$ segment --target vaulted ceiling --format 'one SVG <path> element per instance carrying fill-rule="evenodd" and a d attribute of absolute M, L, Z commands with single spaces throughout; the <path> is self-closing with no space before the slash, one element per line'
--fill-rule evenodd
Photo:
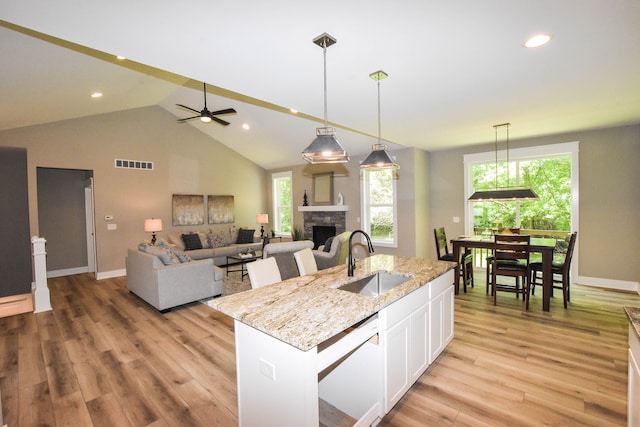
<path fill-rule="evenodd" d="M 511 139 L 620 125 L 640 122 L 640 4 L 637 0 L 487 1 L 324 1 L 316 5 L 293 0 L 222 2 L 192 0 L 181 3 L 115 0 L 104 2 L 5 0 L 0 8 L 0 130 L 158 104 L 178 118 L 191 115 L 174 104 L 185 104 L 199 110 L 203 107 L 202 81 L 211 86 L 206 106 L 211 110 L 233 107 L 239 113 L 222 117 L 232 123 L 227 127 L 195 121 L 175 126 L 194 126 L 267 169 L 303 163 L 300 154 L 324 122 L 323 51 L 311 40 L 326 31 L 339 41 L 326 50 L 328 120 L 337 128 L 338 138 L 356 162 L 363 159 L 378 136 L 378 85 L 368 75 L 382 68 L 390 77 L 380 82 L 382 138 L 394 148 L 403 146 L 434 150 L 494 141 L 493 124 L 511 122 Z M 550 44 L 534 49 L 522 47 L 527 38 L 539 32 L 553 35 Z M 105 94 L 99 100 L 89 97 L 95 90 Z"/>

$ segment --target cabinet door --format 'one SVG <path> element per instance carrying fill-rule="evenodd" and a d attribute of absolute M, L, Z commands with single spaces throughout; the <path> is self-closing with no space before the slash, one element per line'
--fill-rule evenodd
<path fill-rule="evenodd" d="M 634 355 L 631 349 L 629 350 L 628 377 L 628 426 L 640 426 L 640 365 L 638 364 L 639 360 Z"/>
<path fill-rule="evenodd" d="M 443 316 L 442 321 L 443 329 L 443 344 L 444 348 L 453 339 L 454 333 L 454 288 L 450 286 L 450 289 L 447 289 L 443 294 Z"/>
<path fill-rule="evenodd" d="M 422 306 L 411 315 L 410 332 L 410 339 L 409 366 L 411 383 L 414 383 L 427 368 L 429 364 L 429 338 L 428 340 L 430 318 L 429 317 L 429 303 Z"/>
<path fill-rule="evenodd" d="M 385 413 L 389 412 L 393 407 L 410 387 L 409 362 L 410 318 L 406 319 L 398 323 L 384 333 L 385 338 L 384 349 L 384 380 L 385 392 L 384 390 Z"/>
<path fill-rule="evenodd" d="M 443 294 L 440 294 L 429 303 L 430 307 L 429 317 L 430 315 L 429 334 L 429 364 L 433 363 L 434 361 L 444 348 L 444 337 L 442 320 L 444 316 L 444 301 Z"/>

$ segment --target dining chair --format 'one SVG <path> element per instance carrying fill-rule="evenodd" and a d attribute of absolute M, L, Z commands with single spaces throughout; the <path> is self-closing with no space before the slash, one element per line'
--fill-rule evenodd
<path fill-rule="evenodd" d="M 529 255 L 530 235 L 505 235 L 495 234 L 494 239 L 492 274 L 492 282 L 491 282 L 494 305 L 496 305 L 498 291 L 512 292 L 515 293 L 517 298 L 522 293 L 527 311 L 529 307 L 529 294 L 530 274 Z M 497 280 L 498 276 L 516 277 L 515 286 L 502 284 L 499 284 Z M 520 278 L 522 278 L 523 284 L 522 289 L 519 287 Z"/>
<path fill-rule="evenodd" d="M 251 262 L 246 265 L 251 285 L 253 289 L 273 284 L 282 281 L 279 269 L 275 258 L 270 257 L 261 259 Z"/>
<path fill-rule="evenodd" d="M 564 308 L 566 309 L 570 300 L 570 268 L 575 245 L 577 237 L 577 232 L 573 232 L 570 237 L 565 256 L 563 261 L 553 261 L 552 264 L 552 297 L 553 295 L 553 288 L 562 289 L 563 293 L 563 298 Z M 543 273 L 542 262 L 533 262 L 530 264 L 531 270 L 531 293 L 534 294 L 536 285 L 538 284 L 537 280 L 539 279 L 538 273 Z M 557 280 L 556 276 L 561 276 L 561 278 Z"/>
<path fill-rule="evenodd" d="M 316 273 L 318 269 L 313 253 L 309 247 L 304 249 L 293 253 L 300 274 L 301 276 L 309 274 Z"/>
<path fill-rule="evenodd" d="M 474 288 L 473 265 L 473 256 L 471 250 L 465 249 L 464 253 L 461 256 L 461 262 L 460 275 L 463 279 L 463 287 L 465 294 L 467 291 L 467 284 Z M 436 245 L 436 249 L 438 260 L 447 261 L 453 261 L 453 255 L 449 250 L 449 246 L 444 227 L 434 228 L 434 234 Z"/>
<path fill-rule="evenodd" d="M 492 285 L 492 269 L 494 258 L 492 253 L 485 258 L 486 264 L 486 291 L 487 295 Z M 520 235 L 520 228 L 504 228 L 500 234 L 513 234 Z M 516 261 L 510 261 L 513 262 L 518 262 Z"/>

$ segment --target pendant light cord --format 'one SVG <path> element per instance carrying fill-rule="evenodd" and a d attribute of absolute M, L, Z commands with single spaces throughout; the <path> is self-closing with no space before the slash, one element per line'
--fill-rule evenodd
<path fill-rule="evenodd" d="M 324 111 L 325 127 L 328 127 L 327 101 L 327 81 L 326 48 L 326 42 L 327 41 L 323 42 L 323 47 L 324 69 Z"/>

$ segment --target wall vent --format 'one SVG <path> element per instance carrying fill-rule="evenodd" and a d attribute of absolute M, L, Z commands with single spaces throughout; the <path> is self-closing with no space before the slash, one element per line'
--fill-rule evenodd
<path fill-rule="evenodd" d="M 133 160 L 115 159 L 115 167 L 118 168 L 134 169 L 147 170 L 154 170 L 153 162 L 147 161 Z"/>

